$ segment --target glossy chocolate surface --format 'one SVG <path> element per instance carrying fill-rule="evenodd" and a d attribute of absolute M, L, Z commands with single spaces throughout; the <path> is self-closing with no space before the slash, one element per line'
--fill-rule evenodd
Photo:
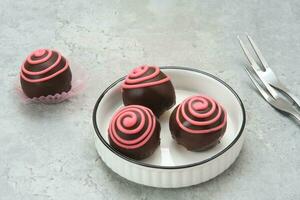
<path fill-rule="evenodd" d="M 134 159 L 139 160 L 143 159 L 152 155 L 160 143 L 160 125 L 156 118 L 150 109 L 142 106 L 136 105 L 129 106 L 125 106 L 116 112 L 111 120 L 108 131 L 110 145 L 122 154 Z"/>
<path fill-rule="evenodd" d="M 224 134 L 226 129 L 227 123 L 227 115 L 224 109 L 216 101 L 209 97 L 198 95 L 200 96 L 196 96 L 190 97 L 185 100 L 179 105 L 174 109 L 170 117 L 169 123 L 169 127 L 173 138 L 177 141 L 178 144 L 182 145 L 191 151 L 202 151 L 210 148 L 216 145 L 220 140 Z"/>
<path fill-rule="evenodd" d="M 134 69 L 126 78 L 122 86 L 122 96 L 124 105 L 141 105 L 150 108 L 157 117 L 158 117 L 173 106 L 176 102 L 175 91 L 170 79 L 167 75 L 160 71 L 159 67 L 149 66 L 141 66 Z"/>
<path fill-rule="evenodd" d="M 30 98 L 50 95 L 54 95 L 58 93 L 67 92 L 71 89 L 71 84 L 72 76 L 70 68 L 67 60 L 58 52 L 46 49 L 39 49 L 28 56 L 26 60 L 23 64 L 21 68 L 20 80 L 22 88 L 25 94 Z"/>

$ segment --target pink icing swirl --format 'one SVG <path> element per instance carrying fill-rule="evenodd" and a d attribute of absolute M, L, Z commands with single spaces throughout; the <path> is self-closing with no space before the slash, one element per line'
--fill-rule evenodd
<path fill-rule="evenodd" d="M 45 75 L 52 70 L 55 70 L 59 65 L 62 61 L 63 57 L 59 52 L 54 52 L 58 55 L 56 60 L 48 67 L 45 69 L 38 71 L 31 71 L 30 69 L 26 69 L 25 65 L 26 61 L 30 66 L 30 68 L 35 68 L 38 66 L 34 66 L 44 63 L 48 61 L 53 57 L 54 51 L 47 49 L 38 49 L 30 54 L 22 65 L 21 67 L 21 71 L 20 75 L 22 79 L 28 82 L 35 83 L 37 83 L 49 80 L 64 72 L 64 71 L 68 69 L 69 65 L 67 59 L 65 62 L 64 66 L 60 69 L 49 75 Z M 41 78 L 39 78 L 35 79 L 30 76 L 41 76 Z"/>
<path fill-rule="evenodd" d="M 128 149 L 135 149 L 140 147 L 144 145 L 150 139 L 154 132 L 156 125 L 156 119 L 154 115 L 151 110 L 145 107 L 137 105 L 132 105 L 124 107 L 117 111 L 111 120 L 108 131 L 109 132 L 109 136 L 113 141 L 114 143 L 123 148 Z"/>
<path fill-rule="evenodd" d="M 176 120 L 180 128 L 189 133 L 194 134 L 205 134 L 214 132 L 219 130 L 226 126 L 227 120 L 227 115 L 225 111 L 220 104 L 219 104 L 213 99 L 207 96 L 197 95 L 198 96 L 193 96 L 186 99 L 179 105 L 176 114 Z M 189 126 L 186 125 L 189 124 Z"/>
<path fill-rule="evenodd" d="M 131 72 L 126 78 L 122 86 L 123 89 L 133 89 L 146 87 L 159 85 L 164 83 L 170 80 L 168 76 L 164 74 L 160 71 L 159 67 L 153 66 L 141 66 L 134 68 Z"/>

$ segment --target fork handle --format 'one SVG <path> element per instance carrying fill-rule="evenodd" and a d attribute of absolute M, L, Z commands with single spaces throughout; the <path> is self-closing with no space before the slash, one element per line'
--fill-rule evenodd
<path fill-rule="evenodd" d="M 299 110 L 300 108 L 300 100 L 294 95 L 289 91 L 290 90 L 284 87 L 285 86 L 281 87 L 280 85 L 271 85 L 274 87 L 278 89 L 285 94 L 291 99 L 292 99 L 294 104 L 296 105 Z"/>
<path fill-rule="evenodd" d="M 298 112 L 294 112 L 290 113 L 294 118 L 298 120 L 299 124 L 300 122 L 300 113 Z"/>
<path fill-rule="evenodd" d="M 296 106 L 298 107 L 299 110 L 300 108 L 300 100 L 294 95 L 288 91 L 282 91 L 291 98 Z"/>

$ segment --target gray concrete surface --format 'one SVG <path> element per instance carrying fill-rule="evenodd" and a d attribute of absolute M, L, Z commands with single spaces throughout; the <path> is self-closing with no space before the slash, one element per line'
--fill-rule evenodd
<path fill-rule="evenodd" d="M 281 79 L 300 98 L 300 2 L 296 0 L 278 1 L 239 0 L 225 1 L 173 1 L 169 0 L 129 1 L 64 0 L 42 1 L 25 0 L 21 1 L 0 0 L 0 106 L 0 196 L 0 200 L 17 199 L 57 199 L 61 200 L 78 199 L 173 199 L 219 199 L 234 199 L 243 200 L 250 199 L 295 200 L 300 199 L 300 130 L 298 125 L 290 119 L 275 111 L 258 96 L 242 68 L 242 64 L 246 62 L 236 39 L 236 35 L 248 32 L 257 42 L 272 67 Z M 204 184 L 182 189 L 158 189 L 141 186 L 127 181 L 110 171 L 98 157 L 89 133 L 93 105 L 100 94 L 111 82 L 128 72 L 130 68 L 144 63 L 159 65 L 173 65 L 194 67 L 212 73 L 229 83 L 241 97 L 246 107 L 248 119 L 245 131 L 247 135 L 243 149 L 236 163 L 222 175 Z M 31 51 L 42 47 L 57 48 L 76 65 L 81 65 L 90 77 L 85 92 L 78 96 L 58 105 L 23 104 L 16 94 L 14 87 L 21 63 Z"/>

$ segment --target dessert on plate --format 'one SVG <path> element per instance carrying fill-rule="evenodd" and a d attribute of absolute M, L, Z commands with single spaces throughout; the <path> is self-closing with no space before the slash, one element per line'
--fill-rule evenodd
<path fill-rule="evenodd" d="M 122 154 L 134 159 L 139 160 L 149 157 L 156 149 L 160 143 L 160 131 L 161 129 L 160 124 L 153 113 L 150 109 L 143 106 L 137 105 L 131 105 L 123 107 L 116 112 L 112 118 L 110 122 L 108 130 L 109 138 L 109 142 L 112 147 Z"/>
<path fill-rule="evenodd" d="M 226 112 L 222 106 L 212 98 L 207 96 L 201 95 L 195 95 L 187 98 L 173 110 L 169 120 L 169 127 L 173 138 L 176 140 L 178 144 L 183 145 L 187 149 L 191 151 L 202 151 L 210 148 L 216 145 L 225 133 L 227 122 L 227 116 Z"/>
<path fill-rule="evenodd" d="M 168 76 L 161 71 L 159 67 L 153 66 L 140 66 L 133 69 L 130 73 L 125 79 L 122 85 L 122 96 L 124 105 L 141 105 L 149 108 L 158 117 L 173 106 L 176 102 L 175 91 L 169 76 Z"/>

